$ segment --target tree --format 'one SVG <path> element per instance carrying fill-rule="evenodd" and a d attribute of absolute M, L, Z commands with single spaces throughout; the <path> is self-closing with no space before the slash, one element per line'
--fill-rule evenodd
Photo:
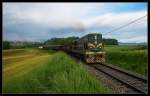
<path fill-rule="evenodd" d="M 26 41 L 12 41 L 10 42 L 11 48 L 24 48 L 37 47 L 42 45 L 43 43 L 42 42 L 38 42 Z"/>
<path fill-rule="evenodd" d="M 118 40 L 116 39 L 103 39 L 104 44 L 109 45 L 118 45 Z"/>
<path fill-rule="evenodd" d="M 10 49 L 10 42 L 6 41 L 3 41 L 3 49 Z"/>
<path fill-rule="evenodd" d="M 76 37 L 68 37 L 66 38 L 52 38 L 44 42 L 45 45 L 66 45 L 71 44 L 76 40 L 80 38 Z"/>
<path fill-rule="evenodd" d="M 71 44 L 78 39 L 80 38 L 78 37 L 68 37 L 66 38 L 52 38 L 44 42 L 44 45 L 66 45 Z M 103 39 L 104 44 L 109 45 L 118 45 L 118 40 L 116 39 Z"/>

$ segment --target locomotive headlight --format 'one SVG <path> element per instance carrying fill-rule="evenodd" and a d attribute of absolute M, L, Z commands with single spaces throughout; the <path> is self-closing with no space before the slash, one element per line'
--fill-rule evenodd
<path fill-rule="evenodd" d="M 93 48 L 91 45 L 89 48 Z"/>
<path fill-rule="evenodd" d="M 102 48 L 102 43 L 99 43 L 97 46 L 97 48 Z"/>

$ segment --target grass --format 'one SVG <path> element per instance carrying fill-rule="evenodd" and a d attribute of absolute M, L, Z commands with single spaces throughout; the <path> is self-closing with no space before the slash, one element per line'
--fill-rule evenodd
<path fill-rule="evenodd" d="M 147 76 L 148 65 L 147 60 L 147 47 L 145 46 L 105 46 L 106 54 L 106 59 L 108 63 L 113 64 L 120 67 L 134 72 Z"/>
<path fill-rule="evenodd" d="M 26 60 L 39 56 L 47 54 L 50 52 L 50 53 L 54 53 L 55 51 L 50 50 L 50 51 L 41 50 L 35 49 L 27 48 L 25 49 L 17 49 L 3 50 L 2 57 L 3 55 L 3 66 L 9 66 L 10 64 Z"/>
<path fill-rule="evenodd" d="M 5 93 L 111 93 L 111 90 L 106 87 L 100 82 L 96 79 L 96 77 L 89 73 L 88 73 L 87 69 L 85 69 L 83 65 L 77 64 L 72 60 L 69 56 L 62 52 L 45 51 L 41 51 L 36 49 L 23 49 L 21 53 L 20 49 L 18 54 L 16 50 L 10 50 L 10 54 L 9 56 L 9 51 L 3 51 L 5 55 L 4 54 L 3 58 L 5 62 L 4 64 L 3 71 L 3 79 L 2 92 Z M 18 59 L 20 60 L 16 61 L 18 60 L 6 61 L 13 58 L 7 58 L 10 57 L 15 57 L 12 59 Z M 30 58 L 30 55 L 32 56 L 34 57 Z M 24 53 L 25 54 L 27 55 L 25 57 Z M 20 59 L 23 58 L 24 58 L 24 60 Z M 5 66 L 6 63 L 7 66 Z"/>

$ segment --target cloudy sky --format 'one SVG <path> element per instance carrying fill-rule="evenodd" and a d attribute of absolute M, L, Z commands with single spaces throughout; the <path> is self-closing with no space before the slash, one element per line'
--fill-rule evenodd
<path fill-rule="evenodd" d="M 89 33 L 98 33 L 105 34 L 107 35 L 103 35 L 103 38 L 115 38 L 119 40 L 119 42 L 147 42 L 147 17 L 144 18 L 136 22 L 117 31 L 107 34 L 106 33 L 112 30 L 130 22 L 134 20 L 147 14 L 147 3 L 3 3 L 3 40 L 8 40 L 31 41 L 43 41 L 49 39 L 53 37 L 61 37 L 76 36 L 80 37 L 85 35 Z"/>

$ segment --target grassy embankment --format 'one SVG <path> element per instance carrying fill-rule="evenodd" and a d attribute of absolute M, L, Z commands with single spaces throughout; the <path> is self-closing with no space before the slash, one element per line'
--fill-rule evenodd
<path fill-rule="evenodd" d="M 3 93 L 111 93 L 110 89 L 106 88 L 103 84 L 96 80 L 95 75 L 94 77 L 91 73 L 90 75 L 87 70 L 81 65 L 80 64 L 76 64 L 71 58 L 64 53 L 62 52 L 58 52 L 54 53 L 54 52 L 41 51 L 33 49 L 22 49 L 18 50 L 11 50 L 3 51 L 3 79 L 2 85 L 3 83 L 3 90 L 2 88 Z"/>
<path fill-rule="evenodd" d="M 147 52 L 148 54 L 147 47 L 145 46 L 105 46 L 106 54 L 106 59 L 108 63 L 113 64 L 122 68 L 138 73 L 142 74 L 146 76 L 147 74 L 148 67 L 147 58 Z"/>

